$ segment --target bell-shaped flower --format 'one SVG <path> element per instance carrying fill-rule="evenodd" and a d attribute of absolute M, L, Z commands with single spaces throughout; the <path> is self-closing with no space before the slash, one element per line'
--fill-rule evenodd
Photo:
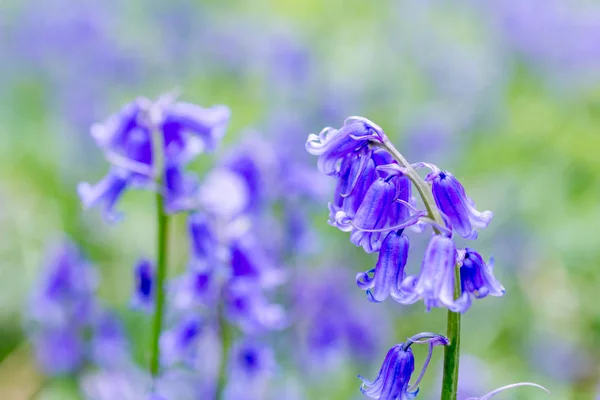
<path fill-rule="evenodd" d="M 403 343 L 398 344 L 388 351 L 378 375 L 374 381 L 370 381 L 359 375 L 363 383 L 360 389 L 363 394 L 372 399 L 387 400 L 407 400 L 414 399 L 418 392 L 418 385 L 425 373 L 432 355 L 433 347 L 440 345 L 445 346 L 450 343 L 445 337 L 431 333 L 422 333 L 414 336 Z M 429 344 L 429 353 L 419 376 L 411 386 L 410 382 L 415 366 L 414 356 L 411 347 L 415 343 L 420 344 L 426 343 Z"/>
<path fill-rule="evenodd" d="M 494 262 L 493 257 L 487 264 L 481 255 L 472 249 L 467 248 L 459 253 L 459 263 L 462 258 L 462 264 L 460 268 L 460 274 L 462 295 L 458 300 L 467 310 L 470 306 L 473 298 L 479 299 L 484 298 L 489 295 L 494 296 L 502 296 L 506 290 L 495 277 L 493 273 L 493 266 Z"/>
<path fill-rule="evenodd" d="M 310 134 L 306 143 L 306 148 L 309 153 L 319 156 L 318 163 L 318 167 L 320 171 L 328 175 L 336 175 L 339 171 L 339 163 L 346 155 L 368 149 L 369 143 L 373 142 L 378 143 L 382 143 L 387 139 L 382 129 L 371 121 L 365 118 L 359 117 L 350 117 L 345 121 L 343 126 L 339 130 L 332 128 L 326 128 L 317 135 Z"/>
<path fill-rule="evenodd" d="M 387 232 L 408 227 L 416 223 L 422 214 L 417 212 L 412 217 L 408 211 L 409 203 L 402 198 L 410 195 L 410 184 L 405 176 L 388 176 L 390 177 L 377 179 L 368 190 L 355 216 L 351 222 L 353 228 L 350 237 L 350 241 L 357 246 L 362 246 L 365 251 L 369 253 L 379 251 L 382 242 Z"/>
<path fill-rule="evenodd" d="M 272 348 L 248 338 L 236 343 L 232 346 L 230 358 L 228 361 L 229 378 L 228 383 L 225 389 L 224 397 L 233 400 L 248 400 L 268 397 L 269 383 L 271 379 L 275 375 L 277 366 Z"/>
<path fill-rule="evenodd" d="M 405 273 L 404 269 L 406 265 L 409 248 L 409 242 L 408 237 L 403 234 L 403 230 L 389 232 L 383 242 L 379 252 L 379 257 L 375 269 L 370 271 L 357 274 L 356 280 L 359 287 L 366 291 L 369 300 L 373 302 L 380 302 L 384 300 L 391 294 L 393 298 L 401 298 L 400 290 L 400 286 L 405 277 Z M 369 272 L 373 272 L 373 277 L 369 277 Z"/>
<path fill-rule="evenodd" d="M 40 278 L 35 284 L 28 305 L 26 319 L 28 324 L 32 324 L 34 329 L 38 327 L 47 328 L 59 328 L 69 325 L 82 326 L 91 322 L 95 318 L 97 303 L 94 296 L 98 283 L 98 273 L 84 258 L 74 244 L 69 241 L 65 241 L 48 252 Z"/>
<path fill-rule="evenodd" d="M 154 265 L 150 260 L 143 258 L 138 261 L 134 268 L 134 274 L 135 286 L 131 301 L 132 308 L 147 312 L 151 312 L 154 306 L 155 288 L 155 276 Z"/>
<path fill-rule="evenodd" d="M 466 304 L 458 303 L 454 300 L 455 272 L 457 257 L 455 245 L 451 239 L 440 235 L 434 235 L 431 239 L 426 249 L 419 276 L 408 276 L 403 282 L 401 286 L 402 296 L 394 299 L 403 304 L 411 304 L 422 298 L 428 312 L 433 307 L 446 307 L 451 310 L 457 312 L 463 312 L 467 309 Z"/>
<path fill-rule="evenodd" d="M 224 106 L 216 106 L 206 109 L 189 103 L 177 102 L 165 95 L 155 102 L 145 98 L 139 98 L 123 107 L 118 113 L 110 117 L 104 123 L 92 125 L 91 134 L 112 166 L 109 172 L 100 182 L 93 186 L 86 182 L 80 183 L 76 189 L 86 209 L 103 203 L 105 218 L 110 221 L 119 220 L 120 214 L 113 211 L 116 204 L 125 190 L 130 187 L 137 187 L 161 191 L 167 199 L 167 212 L 173 212 L 188 208 L 192 193 L 197 185 L 194 179 L 184 174 L 183 169 L 185 164 L 204 151 L 212 150 L 221 138 L 229 120 L 229 109 Z M 156 156 L 152 153 L 156 147 L 155 141 L 159 141 L 162 146 L 165 181 L 163 187 L 157 187 L 155 165 Z"/>
<path fill-rule="evenodd" d="M 85 359 L 85 346 L 82 332 L 76 328 L 65 326 L 65 327 L 45 329 L 38 331 L 29 337 L 33 345 L 35 358 L 38 365 L 45 374 L 54 376 L 73 373 L 82 366 Z"/>
<path fill-rule="evenodd" d="M 461 183 L 449 172 L 437 170 L 428 175 L 427 180 L 432 181 L 432 190 L 435 201 L 438 208 L 447 218 L 453 230 L 457 232 L 461 237 L 468 239 L 477 239 L 477 233 L 476 228 L 481 229 L 487 227 L 491 220 L 493 215 L 491 211 L 480 212 L 475 208 L 475 204 L 471 198 L 466 195 L 465 190 Z"/>
<path fill-rule="evenodd" d="M 184 362 L 193 363 L 196 355 L 197 347 L 196 345 L 200 336 L 202 329 L 202 322 L 198 316 L 190 315 L 183 318 L 172 328 L 162 333 L 160 339 L 160 345 L 162 362 L 166 365 L 169 366 L 179 362 Z"/>
<path fill-rule="evenodd" d="M 129 344 L 124 329 L 116 315 L 105 311 L 94 325 L 92 331 L 93 334 L 90 345 L 91 349 L 91 357 L 95 364 L 102 368 L 115 369 L 131 366 L 133 362 L 131 358 Z"/>

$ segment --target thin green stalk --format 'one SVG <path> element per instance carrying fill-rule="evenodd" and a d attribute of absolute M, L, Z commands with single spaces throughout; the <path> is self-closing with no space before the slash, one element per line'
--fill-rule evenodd
<path fill-rule="evenodd" d="M 448 310 L 447 325 L 447 337 L 451 342 L 445 349 L 444 356 L 444 367 L 441 400 L 457 400 L 457 391 L 459 367 L 460 347 L 460 333 L 461 317 L 460 313 L 456 313 Z M 428 217 L 440 226 L 444 226 L 444 222 L 438 210 L 432 193 L 429 186 L 420 176 L 411 165 L 390 141 L 386 140 L 381 146 L 389 152 L 399 165 L 406 169 L 406 175 L 414 184 L 422 199 L 428 214 Z M 461 295 L 460 278 L 460 271 L 457 265 L 455 269 L 455 280 L 454 297 L 457 298 Z M 439 230 L 433 225 L 433 229 L 436 234 L 440 234 Z"/>
<path fill-rule="evenodd" d="M 224 397 L 224 392 L 227 381 L 227 363 L 229 356 L 229 351 L 231 344 L 231 330 L 229 324 L 228 324 L 224 315 L 224 307 L 221 302 L 218 311 L 218 321 L 221 340 L 221 354 L 219 372 L 217 383 L 216 396 L 216 400 L 222 400 Z"/>
<path fill-rule="evenodd" d="M 160 351 L 159 342 L 163 321 L 165 299 L 164 286 L 166 275 L 168 243 L 168 217 L 164 211 L 164 199 L 161 193 L 157 193 L 157 254 L 155 294 L 155 309 L 153 318 L 151 342 L 151 348 L 150 371 L 155 378 L 159 372 Z"/>
<path fill-rule="evenodd" d="M 149 370 L 152 376 L 155 377 L 159 374 L 160 360 L 160 351 L 159 342 L 162 329 L 164 312 L 165 299 L 164 284 L 166 277 L 168 253 L 168 236 L 169 218 L 165 211 L 165 203 L 163 194 L 164 170 L 164 157 L 163 150 L 164 146 L 162 132 L 154 131 L 152 141 L 153 145 L 152 150 L 156 191 L 156 208 L 157 230 L 156 244 L 157 248 L 156 261 L 156 276 L 154 288 L 155 292 L 155 304 L 150 344 L 151 354 Z"/>
<path fill-rule="evenodd" d="M 459 367 L 460 347 L 461 314 L 448 310 L 447 325 L 447 337 L 450 341 L 449 345 L 445 347 L 444 356 L 444 372 L 443 376 L 441 400 L 457 400 Z M 460 272 L 459 268 L 455 268 L 455 278 L 454 297 L 457 298 L 460 296 Z"/>

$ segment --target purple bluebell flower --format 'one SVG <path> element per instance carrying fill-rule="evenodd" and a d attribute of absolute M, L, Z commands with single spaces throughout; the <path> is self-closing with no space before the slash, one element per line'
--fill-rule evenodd
<path fill-rule="evenodd" d="M 135 287 L 133 293 L 131 303 L 133 308 L 148 312 L 150 312 L 154 306 L 155 281 L 154 283 L 154 265 L 150 260 L 143 258 L 136 263 L 134 269 Z"/>
<path fill-rule="evenodd" d="M 394 299 L 403 304 L 411 304 L 421 299 L 424 301 L 427 311 L 430 311 L 432 307 L 446 307 L 451 310 L 457 312 L 464 312 L 468 308 L 467 304 L 457 303 L 454 298 L 455 272 L 457 257 L 456 249 L 453 241 L 446 237 L 439 235 L 433 235 L 427 247 L 419 276 L 409 276 L 401 284 L 402 296 Z"/>
<path fill-rule="evenodd" d="M 273 352 L 271 348 L 251 338 L 247 338 L 242 341 L 235 343 L 232 348 L 229 363 L 229 379 L 225 391 L 224 397 L 229 400 L 248 400 L 267 397 L 270 380 L 276 371 L 277 366 Z"/>
<path fill-rule="evenodd" d="M 187 207 L 196 187 L 196 181 L 183 173 L 183 166 L 204 151 L 212 151 L 223 135 L 230 116 L 229 108 L 222 106 L 214 106 L 207 109 L 186 102 L 177 102 L 170 96 L 164 96 L 155 102 L 145 98 L 139 98 L 123 107 L 119 112 L 107 119 L 104 123 L 94 125 L 90 132 L 112 166 L 108 174 L 95 187 L 85 182 L 78 185 L 78 192 L 84 206 L 91 207 L 103 203 L 105 210 L 105 217 L 109 220 L 118 219 L 118 214 L 112 210 L 127 187 L 136 187 L 149 188 L 163 191 L 166 199 L 168 211 L 175 212 Z M 153 135 L 160 135 L 163 147 L 165 172 L 165 188 L 156 188 L 154 182 L 155 175 L 153 149 Z"/>
<path fill-rule="evenodd" d="M 51 328 L 40 330 L 29 337 L 32 342 L 37 363 L 43 372 L 48 375 L 60 375 L 73 373 L 82 366 L 85 358 L 85 346 L 82 333 L 76 326 L 66 326 L 58 328 Z"/>
<path fill-rule="evenodd" d="M 449 344 L 448 339 L 440 335 L 429 333 L 422 333 L 414 336 L 403 343 L 398 344 L 388 351 L 378 375 L 374 381 L 367 380 L 359 375 L 363 383 L 360 389 L 363 394 L 372 399 L 391 400 L 409 400 L 415 398 L 418 392 L 418 385 L 425 373 L 433 351 L 433 347 L 440 345 L 445 346 Z M 411 386 L 410 382 L 411 377 L 414 370 L 414 356 L 410 347 L 415 343 L 429 343 L 429 354 L 426 360 L 419 376 Z"/>
<path fill-rule="evenodd" d="M 97 271 L 85 260 L 75 245 L 68 241 L 66 241 L 48 252 L 46 264 L 43 268 L 40 279 L 36 283 L 29 302 L 27 312 L 27 320 L 44 327 L 63 327 L 70 324 L 76 324 L 82 326 L 91 322 L 95 317 L 97 305 L 94 296 L 98 283 Z"/>
<path fill-rule="evenodd" d="M 197 348 L 197 344 L 202 328 L 202 322 L 200 318 L 194 315 L 190 315 L 183 318 L 172 328 L 162 333 L 160 340 L 161 354 L 162 360 L 168 367 L 179 362 L 192 362 L 196 354 Z"/>
<path fill-rule="evenodd" d="M 378 143 L 383 143 L 387 138 L 385 134 L 381 128 L 372 122 L 365 118 L 359 117 L 350 117 L 345 121 L 343 126 L 339 130 L 332 128 L 326 128 L 317 135 L 313 134 L 309 135 L 306 145 L 307 151 L 311 154 L 319 156 L 318 163 L 318 167 L 320 171 L 328 175 L 337 175 L 339 172 L 339 162 L 344 159 L 347 155 L 354 153 L 364 153 L 369 151 L 369 145 L 371 142 Z"/>
<path fill-rule="evenodd" d="M 211 270 L 215 263 L 215 253 L 217 253 L 217 237 L 212 222 L 206 214 L 196 212 L 188 215 L 188 230 L 190 238 L 191 257 L 196 268 L 200 270 Z"/>
<path fill-rule="evenodd" d="M 402 298 L 400 291 L 400 286 L 405 278 L 405 273 L 404 269 L 406 265 L 409 248 L 409 241 L 407 236 L 403 234 L 403 230 L 389 232 L 382 243 L 379 253 L 379 257 L 375 269 L 357 274 L 356 280 L 358 285 L 361 289 L 365 290 L 370 301 L 375 302 L 380 302 L 384 300 L 391 294 L 393 298 Z M 369 277 L 369 273 L 373 273 L 373 277 Z"/>
<path fill-rule="evenodd" d="M 254 281 L 243 279 L 236 279 L 228 283 L 223 300 L 225 303 L 226 314 L 229 320 L 239 326 L 244 332 L 253 334 L 263 332 L 266 330 L 279 330 L 285 328 L 289 323 L 285 312 L 282 306 L 278 304 L 269 303 L 261 287 Z"/>
<path fill-rule="evenodd" d="M 437 170 L 428 175 L 427 180 L 432 182 L 432 189 L 435 201 L 439 210 L 445 215 L 450 223 L 452 229 L 465 239 L 477 239 L 477 233 L 476 228 L 482 229 L 488 226 L 493 216 L 491 211 L 480 212 L 476 210 L 475 204 L 471 198 L 466 195 L 464 188 L 456 178 L 450 172 Z"/>
<path fill-rule="evenodd" d="M 493 266 L 494 262 L 493 257 L 487 264 L 480 254 L 468 247 L 464 251 L 460 251 L 458 259 L 459 263 L 463 262 L 460 268 L 460 274 L 462 295 L 458 300 L 459 303 L 463 303 L 465 308 L 469 308 L 473 298 L 484 298 L 489 295 L 494 296 L 502 296 L 505 291 L 504 287 L 498 282 L 493 274 Z"/>
<path fill-rule="evenodd" d="M 129 344 L 124 329 L 116 315 L 109 312 L 104 312 L 98 319 L 92 328 L 93 334 L 90 345 L 91 358 L 95 364 L 102 368 L 119 368 L 131 366 L 132 361 L 130 355 L 130 351 Z"/>
<path fill-rule="evenodd" d="M 373 183 L 367 192 L 351 223 L 353 228 L 350 237 L 350 241 L 357 246 L 362 246 L 365 251 L 369 253 L 379 251 L 381 243 L 387 232 L 413 225 L 418 220 L 409 218 L 410 214 L 407 207 L 410 196 L 410 183 L 407 177 L 401 176 L 391 176 L 387 178 L 380 178 Z"/>

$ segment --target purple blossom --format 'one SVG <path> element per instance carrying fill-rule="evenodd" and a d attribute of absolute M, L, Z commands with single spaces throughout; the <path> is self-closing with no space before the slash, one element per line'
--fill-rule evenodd
<path fill-rule="evenodd" d="M 351 117 L 345 120 L 343 127 L 338 130 L 333 128 L 326 128 L 317 135 L 313 134 L 309 135 L 306 145 L 307 151 L 311 154 L 319 156 L 318 163 L 318 167 L 320 171 L 328 175 L 337 175 L 339 172 L 339 161 L 343 160 L 346 155 L 358 152 L 363 152 L 368 151 L 370 142 L 383 143 L 387 138 L 383 130 L 372 122 L 365 118 L 359 117 Z"/>
<path fill-rule="evenodd" d="M 419 276 L 408 276 L 402 283 L 401 288 L 404 295 L 396 300 L 403 304 L 411 304 L 421 299 L 424 301 L 427 311 L 430 311 L 432 307 L 446 307 L 455 312 L 464 312 L 469 307 L 465 304 L 459 304 L 454 300 L 455 268 L 457 258 L 456 249 L 454 243 L 451 239 L 438 235 L 433 235 L 426 250 Z"/>
<path fill-rule="evenodd" d="M 426 178 L 432 182 L 432 189 L 435 201 L 438 208 L 447 218 L 452 228 L 461 236 L 467 239 L 477 239 L 477 232 L 475 228 L 483 229 L 489 225 L 493 215 L 491 211 L 480 212 L 476 210 L 475 204 L 471 198 L 466 195 L 464 188 L 460 183 L 453 175 L 446 171 L 435 171 Z"/>
<path fill-rule="evenodd" d="M 161 357 L 165 365 L 169 366 L 182 361 L 192 363 L 195 357 L 197 348 L 197 344 L 202 328 L 202 322 L 198 316 L 191 315 L 183 318 L 172 328 L 162 333 L 160 339 Z"/>
<path fill-rule="evenodd" d="M 97 305 L 94 296 L 98 283 L 98 276 L 96 271 L 83 257 L 75 246 L 70 241 L 65 241 L 57 247 L 48 252 L 46 264 L 43 268 L 40 279 L 36 282 L 28 305 L 27 318 L 30 322 L 46 327 L 61 327 L 71 324 L 85 325 L 92 321 L 95 315 Z"/>
<path fill-rule="evenodd" d="M 75 327 L 67 326 L 58 328 L 52 328 L 41 330 L 30 336 L 30 339 L 33 343 L 35 357 L 38 364 L 44 373 L 50 375 L 58 375 L 74 373 L 79 368 L 83 365 L 84 360 L 85 350 L 82 332 Z"/>
<path fill-rule="evenodd" d="M 414 336 L 403 343 L 398 344 L 388 351 L 378 375 L 374 381 L 367 380 L 359 375 L 363 383 L 360 389 L 363 394 L 372 399 L 401 400 L 409 400 L 415 398 L 418 392 L 418 385 L 425 373 L 433 352 L 433 347 L 440 345 L 445 346 L 449 344 L 449 340 L 440 335 L 436 335 L 431 333 L 422 333 Z M 429 354 L 426 360 L 419 376 L 411 386 L 410 382 L 411 377 L 414 370 L 414 356 L 410 347 L 414 343 L 429 343 Z"/>
<path fill-rule="evenodd" d="M 277 366 L 273 352 L 271 348 L 248 337 L 242 341 L 235 343 L 231 350 L 231 354 L 229 362 L 229 377 L 224 396 L 227 400 L 249 400 L 257 398 L 266 398 L 267 396 L 270 381 L 275 372 Z"/>
<path fill-rule="evenodd" d="M 154 265 L 149 259 L 142 258 L 135 265 L 134 270 L 135 286 L 131 301 L 132 307 L 149 313 L 154 307 L 154 291 L 155 293 L 154 282 Z"/>
<path fill-rule="evenodd" d="M 460 268 L 460 274 L 462 295 L 457 301 L 463 304 L 467 310 L 470 306 L 473 298 L 484 298 L 489 295 L 494 296 L 503 296 L 505 290 L 503 286 L 498 282 L 493 274 L 493 258 L 486 264 L 481 255 L 470 248 L 466 248 L 459 256 L 459 263 L 462 258 L 462 264 Z"/>
<path fill-rule="evenodd" d="M 375 302 L 380 302 L 384 300 L 391 294 L 393 298 L 401 299 L 400 286 L 405 277 L 404 269 L 406 265 L 409 248 L 409 241 L 407 236 L 403 234 L 402 230 L 389 232 L 383 242 L 379 252 L 379 257 L 375 269 L 365 272 L 357 274 L 356 280 L 358 285 L 361 289 L 365 290 L 370 301 Z M 373 273 L 373 278 L 369 277 L 368 273 Z"/>
<path fill-rule="evenodd" d="M 130 355 L 130 349 L 124 329 L 117 317 L 109 312 L 105 312 L 98 320 L 93 327 L 93 336 L 90 344 L 91 348 L 91 357 L 95 364 L 102 368 L 112 369 L 116 369 L 130 366 L 132 362 Z"/>
<path fill-rule="evenodd" d="M 197 155 L 205 151 L 213 150 L 223 135 L 230 116 L 229 108 L 222 106 L 214 106 L 207 109 L 186 102 L 176 102 L 172 96 L 165 95 L 155 102 L 145 98 L 139 98 L 123 107 L 118 113 L 108 118 L 104 123 L 94 125 L 91 130 L 92 135 L 112 166 L 108 174 L 95 187 L 85 182 L 78 185 L 78 193 L 85 207 L 92 207 L 103 203 L 105 216 L 109 220 L 117 220 L 120 214 L 114 212 L 114 207 L 126 188 L 131 187 L 149 188 L 164 191 L 168 211 L 175 212 L 188 207 L 196 185 L 195 180 L 184 174 L 182 168 Z M 165 172 L 165 188 L 155 188 L 155 158 L 153 154 L 153 135 L 159 135 L 163 149 Z"/>

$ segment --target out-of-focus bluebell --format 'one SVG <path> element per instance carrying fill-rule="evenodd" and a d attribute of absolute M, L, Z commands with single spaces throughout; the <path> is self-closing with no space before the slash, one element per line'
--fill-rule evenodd
<path fill-rule="evenodd" d="M 74 244 L 66 240 L 49 252 L 39 280 L 35 284 L 28 305 L 25 317 L 27 334 L 32 342 L 37 361 L 45 373 L 52 375 L 72 372 L 81 366 L 85 356 L 84 333 L 95 319 L 98 311 L 98 305 L 94 296 L 98 281 L 96 271 L 82 256 Z"/>
<path fill-rule="evenodd" d="M 101 368 L 111 369 L 126 368 L 130 367 L 132 362 L 131 357 L 131 349 L 128 342 L 125 331 L 120 321 L 117 316 L 108 311 L 104 311 L 95 323 L 92 329 L 92 336 L 90 344 L 90 355 L 93 362 Z"/>
<path fill-rule="evenodd" d="M 192 363 L 198 350 L 197 344 L 202 330 L 202 322 L 200 318 L 192 314 L 183 318 L 174 326 L 170 329 L 163 332 L 160 339 L 161 357 L 163 363 L 169 367 L 179 362 L 188 363 Z"/>
<path fill-rule="evenodd" d="M 248 334 L 258 334 L 270 330 L 279 330 L 285 328 L 289 323 L 288 318 L 282 306 L 278 304 L 270 303 L 261 286 L 256 281 L 239 279 L 235 279 L 228 282 L 222 301 L 224 302 L 226 315 L 229 320 L 239 326 L 242 331 Z"/>
<path fill-rule="evenodd" d="M 112 116 L 102 124 L 93 125 L 91 132 L 98 145 L 103 151 L 111 166 L 109 173 L 95 186 L 84 182 L 79 184 L 77 190 L 85 208 L 103 204 L 104 214 L 109 221 L 119 219 L 119 214 L 114 212 L 114 207 L 127 187 L 139 187 L 148 188 L 164 192 L 167 210 L 173 212 L 190 207 L 196 188 L 192 178 L 183 174 L 184 165 L 202 152 L 213 150 L 224 134 L 230 115 L 229 109 L 224 106 L 216 106 L 206 109 L 190 103 L 175 101 L 172 96 L 166 95 L 153 102 L 145 98 L 139 98 L 123 107 L 120 112 Z M 165 187 L 155 188 L 155 159 L 153 155 L 154 141 L 160 141 L 164 158 L 166 173 Z"/>
<path fill-rule="evenodd" d="M 148 312 L 152 311 L 154 304 L 155 283 L 154 270 L 154 265 L 150 260 L 143 258 L 136 263 L 134 270 L 134 282 L 135 286 L 132 295 L 131 304 L 133 308 L 143 311 Z"/>
<path fill-rule="evenodd" d="M 378 375 L 374 381 L 367 380 L 359 375 L 363 383 L 360 389 L 363 394 L 372 399 L 407 400 L 415 398 L 418 392 L 418 385 L 425 373 L 433 352 L 434 347 L 440 345 L 445 346 L 449 344 L 448 339 L 440 335 L 426 333 L 418 334 L 407 340 L 407 342 L 398 344 L 388 351 Z M 428 343 L 430 347 L 428 356 L 426 360 L 419 376 L 413 384 L 409 384 L 414 368 L 414 356 L 410 347 L 413 343 Z"/>
<path fill-rule="evenodd" d="M 372 305 L 353 296 L 351 290 L 351 273 L 341 268 L 321 268 L 318 274 L 308 274 L 299 279 L 291 279 L 294 286 L 290 313 L 296 338 L 294 344 L 298 349 L 296 356 L 301 366 L 318 373 L 335 367 L 348 360 L 363 362 L 370 360 L 378 349 L 378 344 L 387 334 L 385 319 L 382 308 L 373 309 Z M 319 366 L 316 372 L 314 366 Z"/>
<path fill-rule="evenodd" d="M 270 386 L 270 381 L 276 372 L 277 365 L 274 354 L 271 348 L 251 338 L 247 338 L 234 344 L 231 349 L 230 357 L 228 361 L 228 382 L 224 394 L 224 398 L 228 400 L 249 400 L 259 398 L 268 398 Z"/>
<path fill-rule="evenodd" d="M 98 283 L 99 278 L 97 272 L 81 254 L 75 245 L 69 241 L 64 241 L 47 252 L 45 264 L 42 268 L 41 274 L 32 291 L 27 310 L 27 319 L 31 322 L 50 327 L 61 327 L 75 322 L 80 325 L 84 325 L 88 323 L 94 318 L 97 306 L 94 296 Z"/>

